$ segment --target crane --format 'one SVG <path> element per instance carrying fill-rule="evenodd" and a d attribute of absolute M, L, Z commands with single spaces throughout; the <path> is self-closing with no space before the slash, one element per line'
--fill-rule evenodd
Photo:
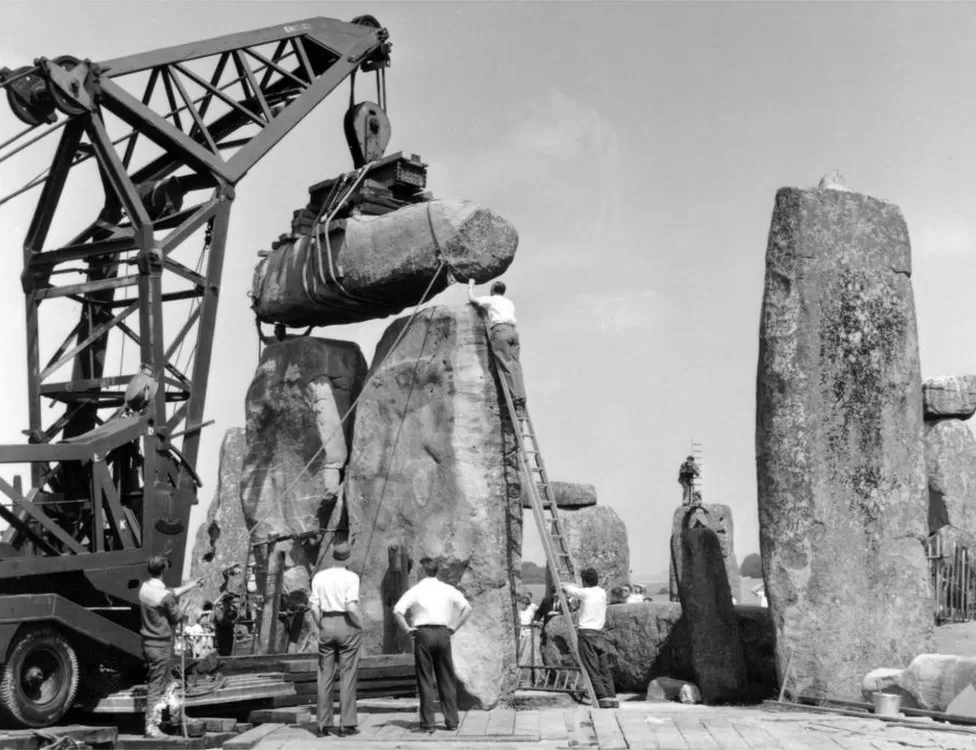
<path fill-rule="evenodd" d="M 24 130 L 0 145 L 0 162 L 53 133 L 61 134 L 47 175 L 17 191 L 42 187 L 24 240 L 21 282 L 25 298 L 29 419 L 26 444 L 0 446 L 0 464 L 30 464 L 30 487 L 0 479 L 0 516 L 7 524 L 0 541 L 0 717 L 34 728 L 55 723 L 74 702 L 82 672 L 142 662 L 137 594 L 148 556 L 162 553 L 174 563 L 164 578 L 169 586 L 181 583 L 188 522 L 200 482 L 196 472 L 229 221 L 237 183 L 325 98 L 359 72 L 376 74 L 377 101 L 351 104 L 343 123 L 355 169 L 382 158 L 391 132 L 386 112 L 385 72 L 390 62 L 389 34 L 373 16 L 364 15 L 349 21 L 313 18 L 98 62 L 67 56 L 36 59 L 32 65 L 0 71 L 0 86 Z M 63 246 L 49 247 L 49 232 L 60 208 L 68 175 L 90 160 L 96 164 L 102 203 Z M 126 343 L 138 350 L 138 371 L 111 375 L 105 363 Z M 50 319 L 77 321 L 65 337 L 41 338 Z M 124 134 L 113 139 L 109 125 L 120 125 Z M 203 247 L 193 244 L 202 229 Z"/>

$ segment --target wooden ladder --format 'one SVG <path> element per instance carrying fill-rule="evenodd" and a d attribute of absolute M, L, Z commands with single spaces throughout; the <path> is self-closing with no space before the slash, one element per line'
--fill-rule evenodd
<path fill-rule="evenodd" d="M 594 709 L 599 705 L 592 683 L 580 657 L 577 632 L 569 616 L 570 611 L 562 584 L 567 583 L 579 584 L 579 578 L 569 551 L 563 526 L 527 406 L 523 405 L 521 415 L 516 409 L 507 381 L 497 365 L 497 356 L 492 348 L 490 330 L 485 322 L 489 350 L 496 359 L 500 388 L 513 425 L 524 482 L 549 569 L 557 580 L 555 587 L 559 610 L 569 619 L 568 639 L 573 666 L 546 666 L 533 664 L 519 664 L 520 672 L 528 678 L 519 687 L 552 692 L 586 693 Z"/>

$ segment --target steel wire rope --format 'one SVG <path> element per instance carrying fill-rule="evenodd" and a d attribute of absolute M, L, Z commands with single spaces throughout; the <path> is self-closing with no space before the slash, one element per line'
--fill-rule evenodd
<path fill-rule="evenodd" d="M 341 429 L 366 391 L 366 387 L 375 375 L 379 371 L 396 349 L 420 312 L 423 304 L 428 301 L 428 296 L 441 272 L 447 265 L 445 261 L 441 260 L 428 285 L 407 322 L 387 352 L 372 373 L 368 374 L 359 393 L 341 418 L 337 426 L 298 473 L 295 478 L 285 489 L 281 497 L 287 496 L 324 450 L 325 446 Z M 276 506 L 271 508 L 261 517 L 255 521 L 244 540 L 234 547 L 229 548 L 231 552 L 239 553 L 245 543 L 251 546 L 250 539 L 262 522 L 268 519 L 277 508 Z M 215 571 L 208 576 L 204 576 L 204 580 L 210 580 L 218 574 L 222 575 L 222 571 Z"/>

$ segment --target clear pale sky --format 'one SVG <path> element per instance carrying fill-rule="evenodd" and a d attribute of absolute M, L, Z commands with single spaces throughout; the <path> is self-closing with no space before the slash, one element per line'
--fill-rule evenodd
<path fill-rule="evenodd" d="M 675 475 L 693 436 L 705 445 L 705 499 L 733 507 L 737 558 L 758 550 L 754 450 L 755 384 L 765 248 L 774 195 L 779 186 L 814 186 L 825 172 L 838 167 L 851 188 L 900 205 L 911 233 L 923 376 L 976 372 L 976 253 L 976 45 L 976 4 L 886 3 L 183 2 L 7 2 L 0 42 L 0 65 L 14 67 L 65 53 L 97 60 L 320 15 L 344 19 L 371 12 L 389 29 L 394 47 L 387 88 L 393 133 L 390 149 L 418 153 L 429 162 L 428 185 L 438 198 L 471 198 L 498 211 L 518 227 L 521 247 L 505 280 L 517 305 L 526 379 L 536 427 L 552 478 L 596 484 L 600 503 L 612 506 L 628 525 L 632 569 L 650 575 L 667 567 L 671 513 L 681 498 Z M 340 121 L 349 95 L 343 86 L 240 183 L 231 223 L 207 414 L 218 423 L 207 429 L 199 466 L 205 484 L 193 522 L 201 521 L 215 487 L 217 450 L 224 429 L 243 425 L 243 398 L 258 358 L 247 297 L 256 252 L 288 229 L 291 211 L 305 203 L 308 185 L 351 168 Z M 0 209 L 8 270 L 0 279 L 6 341 L 0 440 L 20 443 L 27 419 L 20 247 L 34 201 L 22 198 Z M 0 165 L 0 193 L 17 187 L 47 165 L 49 149 Z M 386 321 L 318 332 L 359 342 L 369 360 Z M 20 127 L 3 105 L 0 110 L 0 142 Z M 435 301 L 460 304 L 465 294 L 458 286 Z"/>

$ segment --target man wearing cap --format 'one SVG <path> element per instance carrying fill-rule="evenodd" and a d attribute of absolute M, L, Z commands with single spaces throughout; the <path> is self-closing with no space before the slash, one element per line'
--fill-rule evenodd
<path fill-rule="evenodd" d="M 362 615 L 359 606 L 359 577 L 346 567 L 351 553 L 349 543 L 339 542 L 333 548 L 333 565 L 318 571 L 312 580 L 309 607 L 319 632 L 318 706 L 317 719 L 319 736 L 334 734 L 341 736 L 358 734 L 356 683 L 363 625 Z M 340 727 L 336 730 L 333 726 L 333 710 L 332 695 L 335 682 L 337 664 L 339 676 L 340 708 Z"/>
<path fill-rule="evenodd" d="M 420 731 L 432 734 L 435 728 L 434 699 L 435 681 L 448 732 L 458 728 L 457 685 L 452 656 L 451 637 L 466 621 L 473 610 L 463 595 L 454 587 L 437 579 L 439 567 L 437 560 L 424 556 L 419 563 L 426 576 L 402 596 L 394 607 L 393 612 L 397 624 L 414 638 L 414 652 L 420 702 Z"/>
<path fill-rule="evenodd" d="M 153 556 L 148 562 L 147 567 L 150 578 L 141 585 L 138 596 L 140 602 L 142 647 L 147 669 L 147 690 L 145 710 L 145 736 L 157 738 L 165 736 L 160 727 L 163 711 L 166 706 L 165 694 L 174 665 L 174 629 L 181 617 L 177 601 L 180 596 L 200 584 L 203 579 L 197 579 L 177 588 L 169 589 L 161 578 L 170 566 L 169 560 L 161 556 Z"/>
<path fill-rule="evenodd" d="M 695 503 L 695 498 L 693 494 L 693 486 L 694 480 L 701 474 L 693 456 L 688 456 L 685 462 L 681 464 L 678 480 L 683 489 L 683 494 L 682 505 L 691 505 Z"/>

